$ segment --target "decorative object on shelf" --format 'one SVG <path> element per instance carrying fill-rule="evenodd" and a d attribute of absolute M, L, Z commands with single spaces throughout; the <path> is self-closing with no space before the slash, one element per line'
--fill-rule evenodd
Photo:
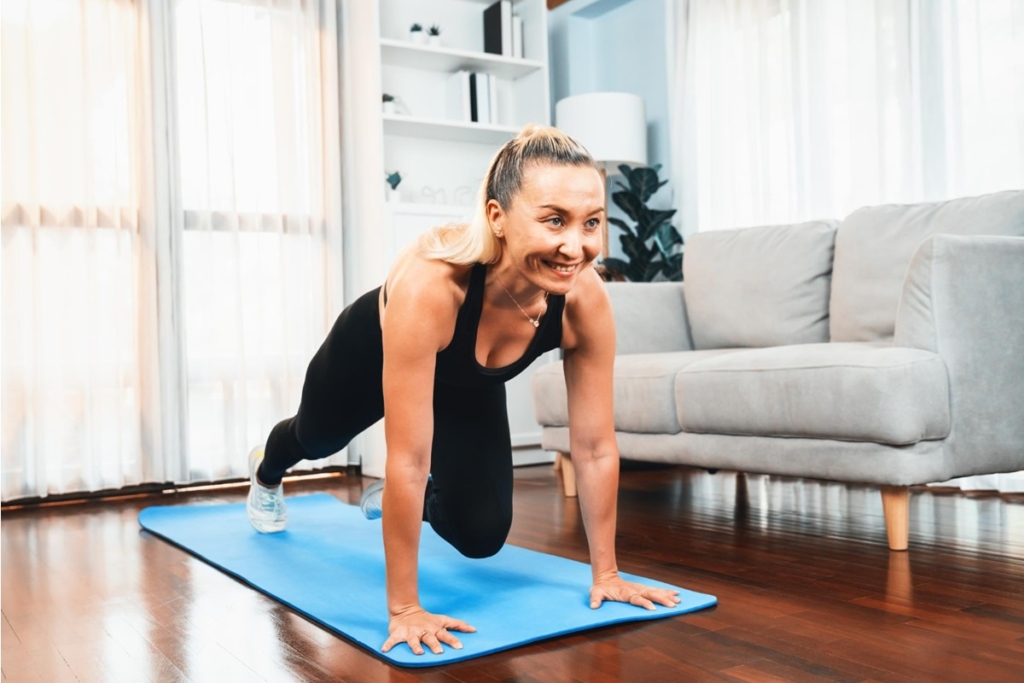
<path fill-rule="evenodd" d="M 403 179 L 398 171 L 394 171 L 389 174 L 386 173 L 385 178 L 388 185 L 387 192 L 387 198 L 389 202 L 400 202 L 400 192 L 397 188 Z"/>
<path fill-rule="evenodd" d="M 465 186 L 460 186 L 453 191 L 453 204 L 461 206 L 472 206 L 474 197 L 472 188 Z"/>
<path fill-rule="evenodd" d="M 441 45 L 441 29 L 439 25 L 435 24 L 427 30 L 427 44 L 436 47 Z"/>
<path fill-rule="evenodd" d="M 670 221 L 676 210 L 659 210 L 648 207 L 647 202 L 656 191 L 668 182 L 659 180 L 660 164 L 650 167 L 631 168 L 624 164 L 618 168 L 629 184 L 615 183 L 622 189 L 612 194 L 612 201 L 636 224 L 632 226 L 619 218 L 608 218 L 609 222 L 622 230 L 620 239 L 625 259 L 605 257 L 602 264 L 613 276 L 618 273 L 635 282 L 648 282 L 656 280 L 682 281 L 683 238 Z"/>
<path fill-rule="evenodd" d="M 607 175 L 616 173 L 622 164 L 647 166 L 646 116 L 643 99 L 635 94 L 614 92 L 577 95 L 559 100 L 556 106 L 556 126 L 584 146 L 600 166 L 607 186 Z M 604 258 L 609 256 L 609 243 L 606 222 L 604 230 Z"/>
<path fill-rule="evenodd" d="M 422 25 L 418 23 L 414 23 L 410 25 L 409 36 L 410 41 L 416 44 L 425 44 L 427 39 Z"/>
<path fill-rule="evenodd" d="M 396 113 L 395 97 L 391 95 L 383 92 L 382 99 L 382 110 L 384 114 L 392 114 Z"/>

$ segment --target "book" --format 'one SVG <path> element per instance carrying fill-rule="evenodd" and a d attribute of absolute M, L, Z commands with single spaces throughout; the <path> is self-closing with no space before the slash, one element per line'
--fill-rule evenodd
<path fill-rule="evenodd" d="M 515 58 L 524 58 L 523 33 L 523 19 L 518 15 L 512 15 L 512 56 Z"/>
<path fill-rule="evenodd" d="M 489 74 L 476 72 L 471 75 L 471 89 L 473 93 L 475 113 L 474 121 L 481 123 L 488 124 L 492 123 L 490 96 L 491 87 L 490 82 L 491 79 Z"/>
<path fill-rule="evenodd" d="M 470 120 L 473 122 L 479 122 L 479 100 L 477 88 L 477 81 L 475 73 L 470 73 L 469 78 L 469 88 L 471 108 L 471 116 Z"/>
<path fill-rule="evenodd" d="M 499 0 L 483 11 L 484 51 L 488 53 L 511 57 L 513 53 L 512 28 L 512 7 L 511 0 Z"/>
<path fill-rule="evenodd" d="M 466 122 L 472 121 L 472 105 L 470 95 L 470 73 L 466 70 L 461 70 L 449 75 L 447 83 L 447 117 L 453 120 Z"/>

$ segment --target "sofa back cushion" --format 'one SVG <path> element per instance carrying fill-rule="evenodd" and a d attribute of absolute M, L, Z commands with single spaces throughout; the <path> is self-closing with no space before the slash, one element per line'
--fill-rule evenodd
<path fill-rule="evenodd" d="M 830 306 L 830 339 L 835 342 L 891 340 L 894 335 L 896 313 L 908 265 L 917 249 L 926 238 L 934 234 L 979 235 L 1024 235 L 1024 191 L 1015 190 L 943 202 L 906 205 L 886 205 L 862 208 L 849 215 L 840 225 L 836 235 Z"/>
<path fill-rule="evenodd" d="M 689 237 L 684 254 L 684 296 L 695 349 L 775 346 L 828 341 L 828 301 L 835 231 L 839 222 L 823 220 L 797 224 L 698 233 Z"/>

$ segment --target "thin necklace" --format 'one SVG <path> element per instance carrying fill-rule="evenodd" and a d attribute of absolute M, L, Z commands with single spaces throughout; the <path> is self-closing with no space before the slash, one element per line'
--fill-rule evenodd
<path fill-rule="evenodd" d="M 496 278 L 506 292 L 508 296 L 535 328 L 539 327 L 541 316 L 542 318 L 543 313 L 535 318 L 530 316 L 522 307 L 506 287 L 500 277 L 495 273 Z M 548 292 L 545 291 L 544 298 L 546 302 L 548 296 Z"/>

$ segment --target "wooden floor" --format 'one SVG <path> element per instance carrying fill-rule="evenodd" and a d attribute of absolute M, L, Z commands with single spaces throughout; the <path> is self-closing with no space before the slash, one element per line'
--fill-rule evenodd
<path fill-rule="evenodd" d="M 3 512 L 2 522 L 2 670 L 4 682 L 120 681 L 425 681 L 478 683 L 497 681 L 1024 681 L 1024 498 L 913 490 L 909 554 L 887 551 L 879 492 L 873 488 L 672 468 L 623 472 L 620 498 L 619 568 L 719 596 L 717 608 L 677 618 L 592 631 L 438 669 L 404 670 L 390 666 L 181 551 L 139 530 L 135 514 L 148 504 L 243 499 L 244 488 Z M 585 538 L 576 501 L 562 498 L 550 467 L 518 468 L 511 543 L 585 561 Z M 368 479 L 344 476 L 287 485 L 290 493 L 326 490 L 346 502 L 356 502 Z"/>

